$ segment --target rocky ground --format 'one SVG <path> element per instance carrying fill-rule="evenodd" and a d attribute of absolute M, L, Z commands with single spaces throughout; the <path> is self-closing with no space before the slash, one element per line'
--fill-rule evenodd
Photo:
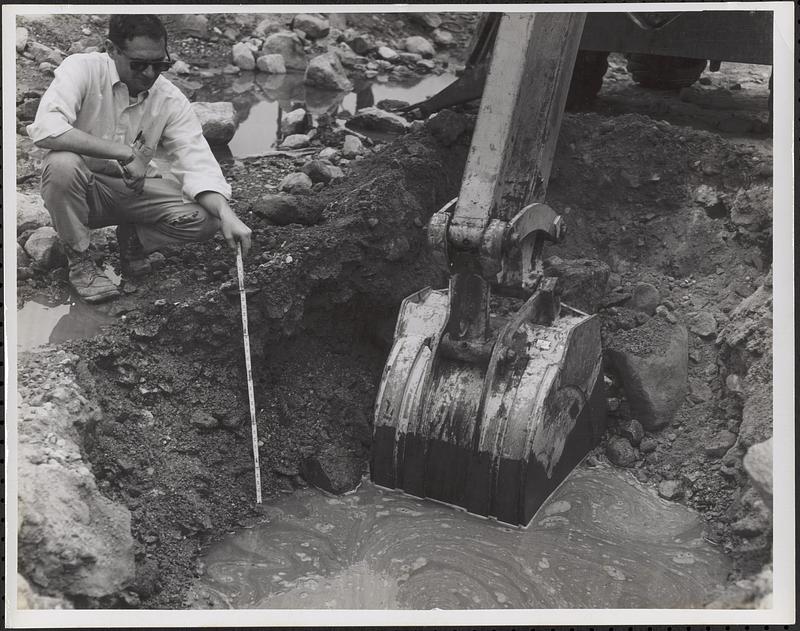
<path fill-rule="evenodd" d="M 562 276 L 566 302 L 601 315 L 610 411 L 608 435 L 590 456 L 628 469 L 665 498 L 689 504 L 708 520 L 708 537 L 723 546 L 735 564 L 728 589 L 713 606 L 758 606 L 770 589 L 771 515 L 770 453 L 772 358 L 772 160 L 767 107 L 769 68 L 734 64 L 675 94 L 644 90 L 632 84 L 619 55 L 613 55 L 600 97 L 589 111 L 565 115 L 547 199 L 569 224 L 568 242 L 548 250 L 547 273 Z M 120 320 L 105 335 L 20 357 L 20 568 L 27 585 L 20 597 L 31 606 L 180 607 L 203 541 L 257 519 L 235 267 L 232 255 L 219 239 L 153 256 L 155 274 L 136 284 L 125 282 L 123 298 L 98 308 Z M 254 247 L 246 267 L 263 485 L 268 499 L 310 483 L 338 492 L 352 487 L 366 470 L 374 399 L 400 299 L 427 284 L 442 286 L 445 277 L 428 254 L 425 228 L 429 216 L 457 194 L 477 111 L 472 105 L 414 122 L 396 120 L 378 108 L 344 128 L 317 115 L 287 122 L 284 137 L 305 136 L 278 155 L 224 162 L 223 168 L 234 189 L 235 209 L 254 230 Z M 292 16 L 214 16 L 175 24 L 171 52 L 188 66 L 175 76 L 187 93 L 253 62 L 256 75 L 275 74 L 277 59 L 268 39 L 278 33 L 309 66 L 322 55 L 333 71 L 317 75 L 356 83 L 369 79 L 393 81 L 459 64 L 476 16 L 453 14 L 420 18 L 364 14 L 328 20 L 328 34 Z M 23 134 L 18 137 L 18 300 L 42 293 L 64 296 L 64 259 L 37 194 L 38 153 Z M 80 51 L 98 44 L 106 19 L 100 15 L 26 21 L 27 42 L 18 55 L 18 130 L 31 119 L 58 55 L 83 38 Z M 94 246 L 99 259 L 118 265 L 113 231 L 98 231 Z M 65 508 L 57 517 L 41 503 L 56 483 Z M 395 140 L 375 140 L 364 134 L 375 125 L 394 130 Z M 408 37 L 423 36 L 434 53 L 410 51 Z"/>

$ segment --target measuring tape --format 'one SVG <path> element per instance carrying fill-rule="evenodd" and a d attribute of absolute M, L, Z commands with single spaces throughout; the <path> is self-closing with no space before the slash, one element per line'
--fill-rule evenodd
<path fill-rule="evenodd" d="M 237 242 L 237 267 L 241 309 L 245 358 L 250 412 L 252 443 L 256 491 L 256 504 L 262 504 L 261 485 L 261 479 L 258 446 L 258 441 L 252 372 L 248 326 L 247 310 L 241 244 Z"/>

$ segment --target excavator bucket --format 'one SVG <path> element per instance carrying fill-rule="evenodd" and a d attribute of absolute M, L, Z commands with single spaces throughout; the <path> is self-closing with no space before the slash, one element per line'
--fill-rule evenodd
<path fill-rule="evenodd" d="M 452 274 L 447 290 L 424 289 L 403 300 L 376 402 L 371 467 L 372 480 L 379 485 L 454 505 L 513 525 L 527 525 L 543 502 L 597 441 L 604 428 L 605 415 L 599 319 L 561 304 L 557 278 L 545 278 L 542 267 L 543 244 L 564 239 L 564 226 L 560 216 L 542 202 L 585 14 L 504 14 L 499 21 L 494 52 L 460 195 L 432 217 L 428 230 L 430 245 Z"/>

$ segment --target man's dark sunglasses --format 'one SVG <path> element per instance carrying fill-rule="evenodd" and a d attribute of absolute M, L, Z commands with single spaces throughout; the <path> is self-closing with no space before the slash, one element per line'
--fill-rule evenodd
<path fill-rule="evenodd" d="M 154 61 L 129 58 L 129 66 L 132 71 L 139 72 L 145 72 L 148 67 L 152 67 L 154 72 L 159 74 L 169 70 L 173 63 L 168 53 L 167 54 L 167 60 L 158 60 Z"/>

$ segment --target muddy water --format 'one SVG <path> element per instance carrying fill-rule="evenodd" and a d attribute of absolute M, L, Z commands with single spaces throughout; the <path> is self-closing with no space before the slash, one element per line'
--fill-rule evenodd
<path fill-rule="evenodd" d="M 355 494 L 335 498 L 307 489 L 266 508 L 267 522 L 231 535 L 210 547 L 204 557 L 205 572 L 190 589 L 189 604 L 193 608 L 396 609 L 579 608 L 687 608 L 701 606 L 709 595 L 724 582 L 729 567 L 721 552 L 702 538 L 703 527 L 697 515 L 682 505 L 665 502 L 626 474 L 607 467 L 577 468 L 540 510 L 527 530 L 511 528 L 443 506 L 380 489 L 366 482 Z"/>
<path fill-rule="evenodd" d="M 282 113 L 293 108 L 293 104 L 303 104 L 313 114 L 330 113 L 334 115 L 347 113 L 352 116 L 358 108 L 373 105 L 386 98 L 416 103 L 435 94 L 455 80 L 455 75 L 446 73 L 441 75 L 429 75 L 412 85 L 372 83 L 364 85 L 357 93 L 340 93 L 308 90 L 302 83 L 302 77 L 285 77 L 279 87 L 257 84 L 262 88 L 247 87 L 248 92 L 264 97 L 251 105 L 247 115 L 240 123 L 228 147 L 233 158 L 258 156 L 276 148 L 278 141 L 279 122 Z M 249 81 L 254 86 L 258 81 Z M 255 79 L 263 79 L 257 75 Z"/>
<path fill-rule="evenodd" d="M 81 300 L 66 294 L 62 300 L 55 300 L 42 296 L 29 300 L 17 310 L 17 351 L 32 351 L 46 344 L 56 344 L 69 340 L 89 338 L 101 332 L 104 327 L 113 323 L 117 319 L 104 312 L 103 308 L 89 305 Z M 119 284 L 120 278 L 109 266 L 104 269 L 115 284 Z"/>

